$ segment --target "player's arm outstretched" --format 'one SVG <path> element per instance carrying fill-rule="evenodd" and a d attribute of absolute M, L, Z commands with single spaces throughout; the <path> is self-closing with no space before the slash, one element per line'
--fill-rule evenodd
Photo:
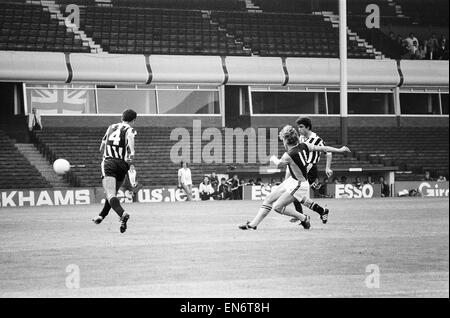
<path fill-rule="evenodd" d="M 333 172 L 331 168 L 332 156 L 332 152 L 326 152 L 326 161 L 325 172 L 327 176 L 327 177 L 331 177 L 333 173 Z M 319 144 L 319 146 L 325 146 L 324 141 L 323 143 L 323 139 Z"/>
<path fill-rule="evenodd" d="M 290 156 L 286 153 L 284 153 L 282 157 L 279 159 L 274 155 L 273 154 L 270 158 L 270 161 L 276 165 L 278 167 L 286 167 L 290 162 L 291 164 L 292 160 Z"/>
<path fill-rule="evenodd" d="M 346 152 L 351 152 L 349 148 L 347 146 L 343 146 L 339 148 L 332 147 L 328 146 L 320 146 L 308 144 L 306 144 L 308 147 L 310 151 L 323 151 L 328 153 L 329 152 L 341 153 Z"/>
<path fill-rule="evenodd" d="M 332 156 L 332 152 L 327 152 L 326 155 L 326 166 L 325 171 L 327 176 L 330 177 L 332 176 L 333 172 L 333 170 L 331 168 Z"/>

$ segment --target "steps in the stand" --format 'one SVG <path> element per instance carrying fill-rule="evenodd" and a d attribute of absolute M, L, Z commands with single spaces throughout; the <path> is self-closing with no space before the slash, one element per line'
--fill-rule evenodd
<path fill-rule="evenodd" d="M 36 148 L 34 144 L 24 143 L 17 143 L 16 146 L 23 155 L 30 162 L 53 187 L 57 188 L 66 187 L 70 187 L 70 184 L 64 180 L 62 176 L 56 174 L 53 169 L 52 165 L 48 162 Z"/>

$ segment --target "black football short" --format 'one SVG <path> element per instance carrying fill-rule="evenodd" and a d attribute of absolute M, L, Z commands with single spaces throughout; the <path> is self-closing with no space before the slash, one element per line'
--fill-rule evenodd
<path fill-rule="evenodd" d="M 318 171 L 317 166 L 315 163 L 310 170 L 307 175 L 309 184 L 313 184 L 315 182 L 318 177 Z"/>
<path fill-rule="evenodd" d="M 129 169 L 129 164 L 123 160 L 119 159 L 109 158 L 107 158 L 102 161 L 101 167 L 102 169 L 102 178 L 106 176 L 113 177 L 115 178 L 117 182 L 123 182 L 127 173 Z"/>

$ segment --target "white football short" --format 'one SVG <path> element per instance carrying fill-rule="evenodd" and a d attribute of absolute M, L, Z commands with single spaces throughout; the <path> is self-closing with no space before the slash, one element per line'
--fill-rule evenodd
<path fill-rule="evenodd" d="M 310 186 L 308 181 L 299 182 L 299 181 L 291 177 L 287 178 L 283 183 L 286 190 L 284 190 L 288 192 L 293 196 L 299 201 L 301 201 L 304 197 L 309 198 L 310 196 Z"/>

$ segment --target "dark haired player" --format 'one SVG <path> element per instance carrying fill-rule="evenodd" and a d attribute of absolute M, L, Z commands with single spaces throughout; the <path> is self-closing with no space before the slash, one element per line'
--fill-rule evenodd
<path fill-rule="evenodd" d="M 121 119 L 121 123 L 113 124 L 109 126 L 102 140 L 100 147 L 100 152 L 103 152 L 103 159 L 101 164 L 102 178 L 102 184 L 106 194 L 106 198 L 104 207 L 100 214 L 92 220 L 99 225 L 108 214 L 111 208 L 117 213 L 120 218 L 120 232 L 123 233 L 127 230 L 127 222 L 130 216 L 122 207 L 119 200 L 116 195 L 129 169 L 129 165 L 133 161 L 135 152 L 134 147 L 134 138 L 137 133 L 132 127 L 135 123 L 137 114 L 134 110 L 128 109 L 123 112 Z"/>
<path fill-rule="evenodd" d="M 297 126 L 299 134 L 300 134 L 299 139 L 301 143 L 304 143 L 317 146 L 325 146 L 322 138 L 312 131 L 312 123 L 310 118 L 304 117 L 299 117 L 296 121 Z M 307 159 L 308 163 L 312 164 L 311 168 L 308 172 L 307 179 L 313 189 L 318 186 L 318 172 L 317 165 L 320 159 L 321 151 L 310 151 Z M 332 153 L 330 152 L 326 152 L 326 166 L 325 170 L 327 177 L 331 177 L 333 173 L 331 169 Z M 320 218 L 324 224 L 327 223 L 329 210 L 325 209 L 324 213 L 320 214 Z M 294 201 L 294 205 L 297 211 L 301 213 L 303 212 L 302 205 L 298 201 Z M 292 217 L 291 222 L 295 222 L 299 220 Z"/>

